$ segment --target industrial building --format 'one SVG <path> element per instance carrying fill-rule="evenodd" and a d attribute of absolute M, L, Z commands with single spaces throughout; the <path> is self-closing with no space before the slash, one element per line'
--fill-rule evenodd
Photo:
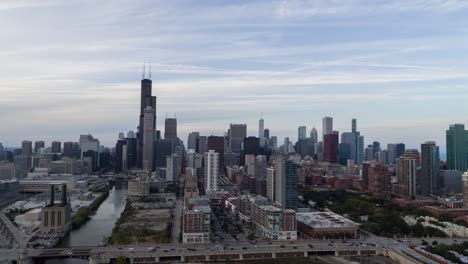
<path fill-rule="evenodd" d="M 358 232 L 359 224 L 356 223 L 340 215 L 336 214 L 332 212 L 307 212 L 303 213 L 296 213 L 297 223 L 297 228 L 299 237 L 304 239 L 311 238 L 344 238 L 342 237 L 357 238 L 358 236 Z"/>

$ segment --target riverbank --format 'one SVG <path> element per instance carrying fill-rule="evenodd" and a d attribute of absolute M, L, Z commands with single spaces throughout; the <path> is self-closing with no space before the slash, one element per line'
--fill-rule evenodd
<path fill-rule="evenodd" d="M 99 207 L 106 199 L 109 195 L 109 191 L 105 191 L 90 204 L 89 206 L 80 208 L 77 212 L 75 216 L 73 217 L 72 222 L 73 230 L 78 229 L 88 221 L 90 220 L 92 215 L 97 211 Z"/>

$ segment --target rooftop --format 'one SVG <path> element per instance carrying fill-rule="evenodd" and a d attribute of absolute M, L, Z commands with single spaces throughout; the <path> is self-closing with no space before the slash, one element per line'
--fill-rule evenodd
<path fill-rule="evenodd" d="M 297 221 L 314 228 L 335 228 L 356 227 L 360 225 L 340 215 L 336 214 L 332 212 L 306 212 L 304 213 L 297 213 L 296 216 Z"/>

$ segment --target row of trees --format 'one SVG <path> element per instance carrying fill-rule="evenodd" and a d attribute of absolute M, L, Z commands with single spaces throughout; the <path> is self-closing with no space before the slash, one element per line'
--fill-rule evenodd
<path fill-rule="evenodd" d="M 80 208 L 77 212 L 75 216 L 73 217 L 72 222 L 73 229 L 78 229 L 88 221 L 91 219 L 91 215 L 94 215 L 97 210 L 102 203 L 109 195 L 109 191 L 106 191 L 103 193 L 90 204 L 89 206 Z"/>

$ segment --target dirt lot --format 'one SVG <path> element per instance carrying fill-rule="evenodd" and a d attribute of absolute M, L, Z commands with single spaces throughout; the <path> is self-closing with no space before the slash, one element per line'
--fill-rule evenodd
<path fill-rule="evenodd" d="M 110 243 L 123 244 L 160 243 L 168 243 L 170 234 L 172 219 L 172 211 L 169 209 L 159 209 L 137 210 L 128 207 L 125 210 L 113 231 Z"/>

